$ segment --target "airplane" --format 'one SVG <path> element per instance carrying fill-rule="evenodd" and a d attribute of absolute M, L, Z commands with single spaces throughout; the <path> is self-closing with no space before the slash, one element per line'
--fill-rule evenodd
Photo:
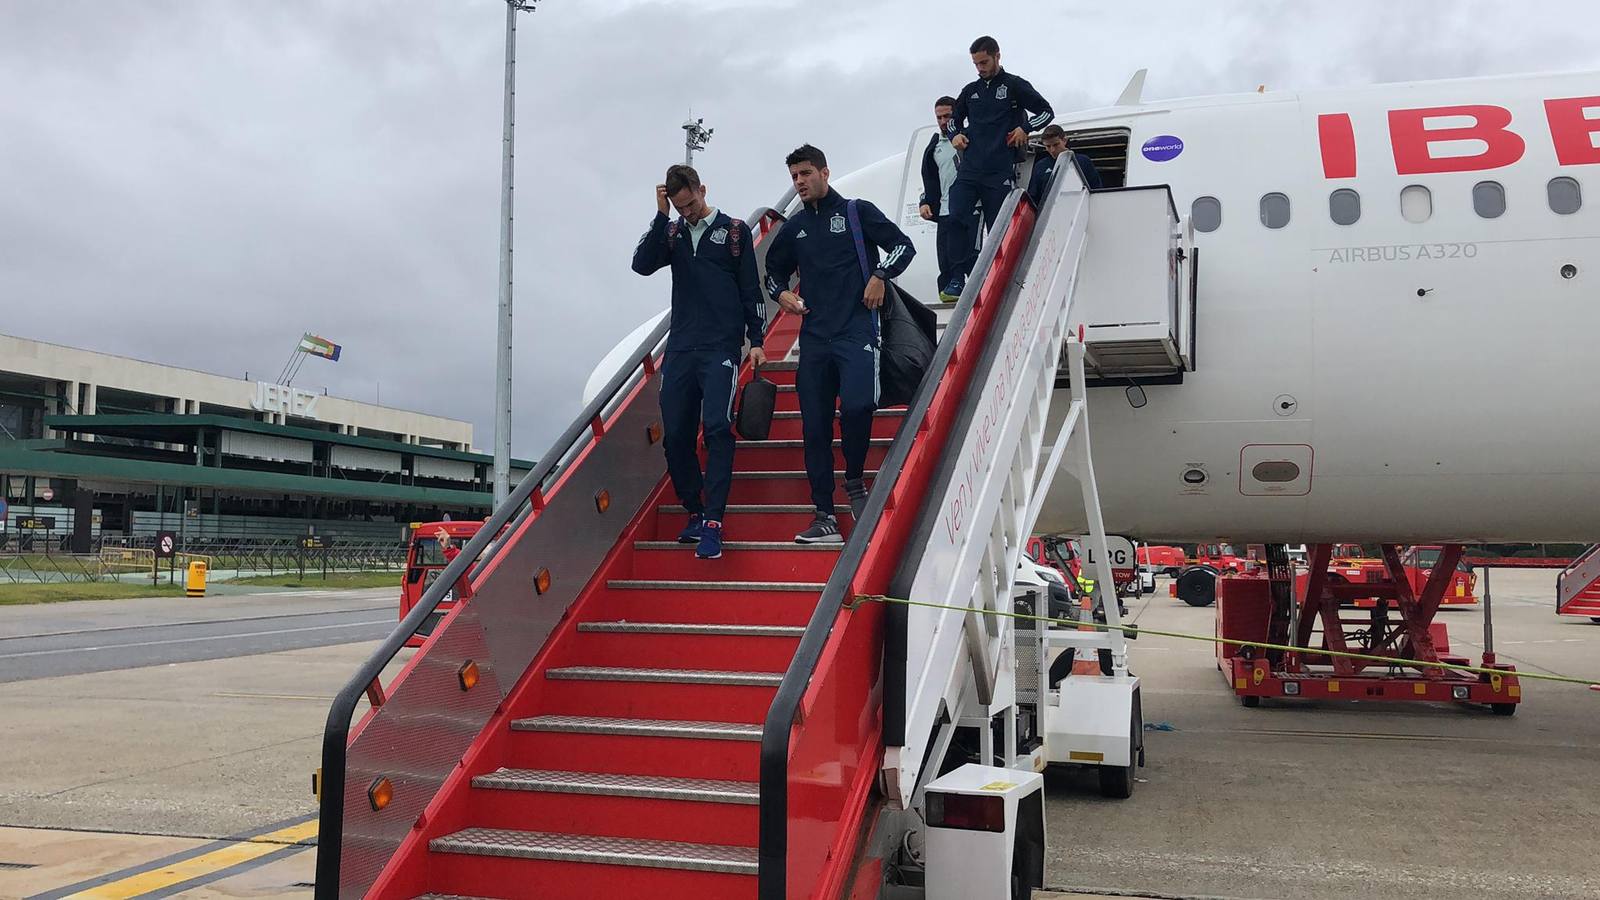
<path fill-rule="evenodd" d="M 977 612 L 1012 611 L 1018 595 L 1009 581 L 1028 534 L 1090 534 L 1099 585 L 1114 585 L 1105 530 L 1140 539 L 1308 545 L 1580 540 L 1600 531 L 1600 373 L 1587 354 L 1600 319 L 1590 270 L 1600 264 L 1600 216 L 1582 195 L 1600 161 L 1600 73 L 1448 81 L 1146 102 L 1137 74 L 1113 106 L 1060 117 L 1074 147 L 1098 167 L 1106 187 L 1095 192 L 1061 168 L 1037 213 L 1014 193 L 1006 226 L 1016 240 L 1002 267 L 996 237 L 957 307 L 987 329 L 941 344 L 942 373 L 971 394 L 924 390 L 918 411 L 944 392 L 935 438 L 884 438 L 880 471 L 907 492 L 890 507 L 877 485 L 847 570 L 796 583 L 819 598 L 771 702 L 739 711 L 738 736 L 751 739 L 759 721 L 763 752 L 725 750 L 758 779 L 759 828 L 738 827 L 741 885 L 763 897 L 825 875 L 836 888 L 854 868 L 858 815 L 877 818 L 888 840 L 871 846 L 904 847 L 912 830 L 928 833 L 927 897 L 997 896 L 963 888 L 972 879 L 1012 874 L 1011 856 L 1026 844 L 1042 852 L 1042 812 L 1020 829 L 1021 798 L 1042 783 L 1029 769 L 1086 759 L 1102 769 L 1102 792 L 1127 797 L 1143 752 L 1139 683 L 1129 667 L 1116 603 L 1104 603 L 1107 629 L 1028 628 Z M 580 625 L 635 626 L 593 618 L 650 601 L 696 603 L 711 589 L 760 591 L 749 582 L 682 580 L 673 559 L 635 558 L 627 550 L 671 552 L 652 539 L 682 526 L 675 506 L 642 506 L 661 496 L 651 390 L 660 318 L 643 324 L 600 363 L 555 465 L 556 502 L 533 494 L 555 467 L 527 479 L 492 521 L 518 530 L 480 568 L 465 624 L 445 624 L 414 661 L 419 671 L 454 673 L 465 692 L 468 648 L 512 673 L 545 671 L 599 645 Z M 339 884 L 341 828 L 398 854 L 390 886 L 420 887 L 426 854 L 474 860 L 428 884 L 460 886 L 489 881 L 488 855 L 513 879 L 512 853 L 484 852 L 483 841 L 518 840 L 529 859 L 556 859 L 524 836 L 465 828 L 447 816 L 403 840 L 372 792 L 388 783 L 370 760 L 397 745 L 390 730 L 451 723 L 450 749 L 476 747 L 469 770 L 449 771 L 454 808 L 465 808 L 478 775 L 514 759 L 499 715 L 584 742 L 592 729 L 622 745 L 660 723 L 569 721 L 569 691 L 521 680 L 501 706 L 486 702 L 475 713 L 427 683 L 401 683 L 357 736 L 345 771 L 346 732 L 339 729 L 401 641 L 394 634 L 341 691 L 324 737 L 324 770 L 357 802 L 324 806 L 318 882 Z M 1279 666 L 1271 657 L 1217 659 L 1246 707 L 1265 697 L 1355 696 L 1476 704 L 1513 713 L 1521 695 L 1514 667 L 1493 661 L 1473 677 L 1325 672 Z M 906 151 L 832 180 L 845 195 L 877 203 L 917 241 L 919 254 L 900 281 L 914 296 L 934 299 L 934 231 L 916 216 L 919 153 L 933 126 L 913 132 Z M 628 669 L 583 670 L 597 697 L 685 708 L 683 689 L 649 687 L 648 699 Z M 1244 601 L 1290 607 L 1283 580 L 1236 579 L 1219 601 L 1219 635 L 1245 623 L 1225 617 Z M 1073 673 L 1046 685 L 1045 651 L 1111 650 L 1110 673 Z M 980 804 L 1012 829 L 980 855 L 966 814 L 944 819 L 947 802 Z M 1093 433 L 1094 490 L 1040 443 Z M 982 758 L 1005 764 L 941 773 L 955 731 L 973 728 Z M 788 476 L 798 465 L 796 441 L 769 441 L 744 459 Z M 1442 663 L 1417 612 L 1381 632 Z M 743 512 L 783 544 L 789 505 L 756 504 Z M 665 622 L 673 653 L 704 644 L 699 620 Z M 1306 587 L 1325 622 L 1337 619 L 1336 591 Z M 909 598 L 902 614 L 870 604 L 839 611 L 854 598 Z M 518 640 L 498 650 L 475 636 L 515 626 Z M 464 573 L 483 548 L 469 547 L 440 582 Z M 793 199 L 748 219 L 753 230 L 769 225 Z M 663 762 L 705 765 L 704 747 Z M 372 845 L 351 842 L 368 878 Z M 425 615 L 444 590 L 436 585 L 411 616 Z M 527 592 L 568 591 L 530 608 Z M 752 545 L 747 564 L 776 570 Z M 940 798 L 939 816 L 922 815 L 927 796 Z"/>
<path fill-rule="evenodd" d="M 1111 388 L 1138 381 L 1149 403 L 1134 409 L 1117 389 L 1089 393 L 1096 456 L 1118 462 L 1100 469 L 1098 484 L 1107 529 L 1151 541 L 1334 542 L 1587 541 L 1600 533 L 1599 372 L 1593 339 L 1600 329 L 1600 72 L 1463 79 L 1305 92 L 1267 91 L 1177 100 L 1142 100 L 1143 69 L 1112 106 L 1057 116 L 1074 149 L 1091 156 L 1109 188 L 1166 184 L 1203 257 L 1194 303 L 1189 371 L 1102 382 Z M 899 283 L 920 299 L 936 297 L 935 227 L 917 216 L 920 155 L 935 127 L 916 129 L 906 151 L 833 180 L 843 194 L 870 200 L 897 217 L 919 251 Z M 1039 533 L 1082 533 L 1078 483 L 1064 471 L 1054 481 L 1037 525 Z M 1294 478 L 1255 479 L 1261 462 L 1290 463 Z M 617 345 L 630 348 L 660 317 Z M 596 375 L 616 368 L 609 356 Z"/>

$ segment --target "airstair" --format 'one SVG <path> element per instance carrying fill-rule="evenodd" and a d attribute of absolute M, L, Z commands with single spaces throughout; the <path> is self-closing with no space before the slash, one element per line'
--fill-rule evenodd
<path fill-rule="evenodd" d="M 334 700 L 324 732 L 317 897 L 662 898 L 887 897 L 887 864 L 949 748 L 953 724 L 1004 722 L 999 740 L 982 726 L 984 763 L 1030 765 L 1017 729 L 1015 650 L 1010 620 L 982 613 L 1012 609 L 1012 574 L 1056 467 L 1073 466 L 1082 482 L 1105 585 L 1112 585 L 1090 467 L 1083 332 L 1068 323 L 1094 206 L 1075 173 L 1060 174 L 1040 211 L 1018 191 L 1007 202 L 913 403 L 877 415 L 867 464 L 872 490 L 860 522 L 842 516 L 849 541 L 831 547 L 791 543 L 810 518 L 792 360 L 762 368 L 781 388 L 770 438 L 738 444 L 724 558 L 707 562 L 673 540 L 687 519 L 665 479 L 656 393 L 668 323 L 652 332 Z M 454 605 L 416 654 L 391 674 L 405 641 L 461 577 L 471 578 L 472 600 Z M 1175 218 L 1165 211 L 1125 225 L 1128 240 L 1156 241 L 1176 255 Z M 1061 369 L 1073 374 L 1072 409 L 1059 433 L 1047 436 L 1044 423 Z M 776 315 L 765 342 L 771 359 L 792 357 L 799 321 Z M 1118 678 L 1128 679 L 1122 634 L 1074 631 L 1071 643 L 1112 648 Z M 1037 846 L 1016 884 L 1042 884 L 1042 818 Z M 759 240 L 783 221 L 771 208 L 749 219 Z M 950 609 L 907 608 L 882 598 L 922 599 Z M 1162 259 L 1163 282 L 1183 275 Z"/>
<path fill-rule="evenodd" d="M 1557 586 L 1557 612 L 1561 615 L 1587 616 L 1600 623 L 1600 543 L 1591 546 L 1558 575 Z"/>

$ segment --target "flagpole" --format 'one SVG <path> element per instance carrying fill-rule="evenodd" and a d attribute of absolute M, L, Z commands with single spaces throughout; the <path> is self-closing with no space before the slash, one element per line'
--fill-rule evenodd
<path fill-rule="evenodd" d="M 495 432 L 493 487 L 493 503 L 497 508 L 509 494 L 512 386 L 513 212 L 516 16 L 519 11 L 531 11 L 538 0 L 506 0 L 506 36 L 503 108 L 501 211 L 498 315 L 496 365 Z"/>

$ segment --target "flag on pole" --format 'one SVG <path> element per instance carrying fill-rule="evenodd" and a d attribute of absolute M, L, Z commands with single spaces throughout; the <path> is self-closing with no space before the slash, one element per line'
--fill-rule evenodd
<path fill-rule="evenodd" d="M 338 361 L 341 351 L 341 346 L 318 336 L 307 333 L 302 336 L 298 349 L 302 352 L 318 356 L 333 361 Z"/>

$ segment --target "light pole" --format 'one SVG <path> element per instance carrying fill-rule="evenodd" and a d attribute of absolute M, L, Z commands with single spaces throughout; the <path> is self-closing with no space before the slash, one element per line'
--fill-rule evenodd
<path fill-rule="evenodd" d="M 693 155 L 696 151 L 704 149 L 713 135 L 714 129 L 708 129 L 704 127 L 704 118 L 686 120 L 682 127 L 685 131 L 685 165 L 693 166 Z"/>
<path fill-rule="evenodd" d="M 498 507 L 509 495 L 512 367 L 512 346 L 513 214 L 516 18 L 517 12 L 532 11 L 539 0 L 506 0 L 506 36 L 502 152 L 501 217 L 499 271 L 493 503 Z"/>

